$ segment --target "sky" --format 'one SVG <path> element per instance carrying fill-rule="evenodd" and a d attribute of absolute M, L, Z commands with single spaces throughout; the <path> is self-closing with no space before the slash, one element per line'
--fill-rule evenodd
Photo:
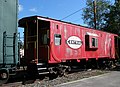
<path fill-rule="evenodd" d="M 24 17 L 32 16 L 36 15 L 40 16 L 49 17 L 51 18 L 60 20 L 69 15 L 79 10 L 80 11 L 71 16 L 61 21 L 65 21 L 73 23 L 78 24 L 85 26 L 85 25 L 82 18 L 82 8 L 86 7 L 86 0 L 19 0 L 19 13 L 18 18 L 20 19 Z M 19 32 L 21 33 L 21 36 L 23 36 L 22 31 L 23 33 L 23 29 L 19 28 Z M 115 0 L 110 0 L 113 1 Z"/>
<path fill-rule="evenodd" d="M 21 19 L 21 18 L 35 15 L 47 17 L 50 17 L 51 18 L 60 20 L 74 12 L 85 7 L 86 0 L 19 0 L 19 13 L 18 18 Z M 73 15 L 63 20 L 64 21 L 66 21 L 78 24 L 84 25 L 83 20 L 81 18 L 82 10 L 80 10 L 80 11 Z M 19 28 L 19 32 L 21 33 L 21 36 L 23 36 L 22 31 L 23 33 L 23 29 Z"/>
<path fill-rule="evenodd" d="M 86 0 L 19 0 L 19 5 L 20 9 L 19 14 L 19 18 L 26 17 L 24 16 L 38 15 L 42 16 L 49 17 L 56 19 L 61 19 L 78 10 L 84 7 L 85 7 Z M 82 10 L 72 16 L 68 18 L 67 18 L 63 21 L 68 21 L 73 22 L 78 19 L 81 19 Z M 82 23 L 82 20 L 78 21 L 75 22 L 77 23 Z"/>

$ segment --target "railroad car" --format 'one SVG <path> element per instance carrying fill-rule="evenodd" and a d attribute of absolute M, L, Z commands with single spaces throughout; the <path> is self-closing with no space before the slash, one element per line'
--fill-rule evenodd
<path fill-rule="evenodd" d="M 73 63 L 75 64 L 81 62 L 85 62 L 91 60 L 92 60 L 91 64 L 97 64 L 101 67 L 103 63 L 108 64 L 116 60 L 119 58 L 118 47 L 118 35 L 94 29 L 93 29 L 79 25 L 66 22 L 59 20 L 57 20 L 50 18 L 39 16 L 29 16 L 31 17 L 26 17 L 19 20 L 19 27 L 25 28 L 24 29 L 24 45 L 26 65 L 28 66 L 28 71 L 30 71 L 32 73 L 44 74 L 51 73 L 56 73 L 63 74 L 65 70 L 70 70 Z"/>
<path fill-rule="evenodd" d="M 17 34 L 18 36 L 17 31 L 17 21 L 18 5 L 18 1 L 16 0 L 0 0 L 0 85 L 2 82 L 6 82 L 9 77 L 9 75 L 14 74 L 18 63 L 19 63 L 18 52 L 18 41 L 17 38 L 18 40 L 17 36 L 18 38 Z"/>

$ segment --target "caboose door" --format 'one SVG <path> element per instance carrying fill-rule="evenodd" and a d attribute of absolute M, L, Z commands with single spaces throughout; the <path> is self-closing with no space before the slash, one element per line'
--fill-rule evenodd
<path fill-rule="evenodd" d="M 49 38 L 49 34 L 50 30 L 49 32 L 50 28 L 50 22 L 49 21 L 39 20 L 38 19 L 37 26 L 37 38 L 38 36 L 37 41 L 37 53 L 38 63 L 43 62 L 47 62 L 49 58 L 49 45 L 50 41 Z"/>
<path fill-rule="evenodd" d="M 49 58 L 49 30 L 45 29 L 46 30 L 39 30 L 38 39 L 38 62 L 44 62 L 42 61 L 46 62 L 47 62 L 47 61 Z"/>

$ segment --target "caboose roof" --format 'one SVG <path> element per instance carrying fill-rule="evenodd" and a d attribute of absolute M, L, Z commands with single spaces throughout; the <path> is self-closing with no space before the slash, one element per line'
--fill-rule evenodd
<path fill-rule="evenodd" d="M 96 29 L 85 26 L 78 24 L 76 24 L 69 22 L 64 21 L 51 18 L 47 17 L 40 16 L 34 15 L 36 16 L 23 17 L 25 18 L 20 19 L 18 23 L 19 25 L 19 27 L 24 27 L 24 25 L 26 22 L 39 19 L 40 20 L 51 21 L 55 21 L 69 24 L 83 27 L 84 28 L 86 28 L 94 30 Z M 108 32 L 101 30 L 97 30 L 98 31 L 106 32 L 107 33 L 111 33 L 109 32 Z M 116 33 L 115 35 L 117 36 Z M 112 32 L 111 34 L 113 34 Z"/>
<path fill-rule="evenodd" d="M 64 21 L 51 18 L 47 17 L 39 16 L 35 15 L 37 16 L 33 16 L 25 17 L 19 20 L 19 25 L 20 27 L 22 23 L 23 24 L 25 22 L 37 19 L 49 21 L 51 20 L 58 21 L 64 23 L 75 25 L 88 28 L 93 29 L 93 28 L 88 27 L 80 25 L 81 24 L 77 24 L 69 22 Z"/>

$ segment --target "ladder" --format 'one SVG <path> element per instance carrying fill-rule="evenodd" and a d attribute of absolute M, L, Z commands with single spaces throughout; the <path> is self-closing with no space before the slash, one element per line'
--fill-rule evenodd
<path fill-rule="evenodd" d="M 6 31 L 5 32 L 3 32 L 3 66 L 6 67 L 6 65 L 16 65 L 16 57 L 18 54 L 17 54 L 18 49 L 17 48 L 18 45 L 17 45 L 17 42 L 16 41 L 17 41 L 17 34 L 15 32 L 14 35 L 11 36 L 9 36 L 6 34 Z M 13 58 L 13 61 L 12 61 L 13 63 L 10 63 L 7 61 L 8 58 Z M 12 53 L 8 52 L 8 49 L 11 49 L 11 51 Z M 10 43 L 6 41 L 10 41 Z M 11 44 L 11 42 L 13 43 Z M 10 54 L 9 54 L 10 53 Z M 19 59 L 19 58 L 18 58 Z M 18 61 L 19 61 L 19 60 Z"/>

